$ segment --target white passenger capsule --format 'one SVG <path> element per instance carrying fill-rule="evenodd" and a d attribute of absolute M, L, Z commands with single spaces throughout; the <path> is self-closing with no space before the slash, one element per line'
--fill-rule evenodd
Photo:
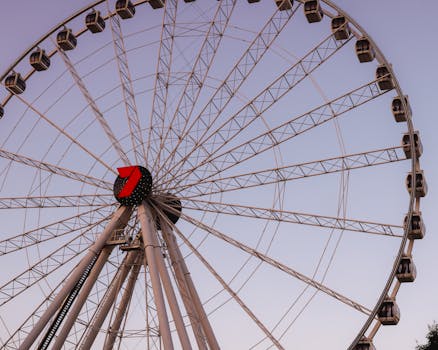
<path fill-rule="evenodd" d="M 92 12 L 88 13 L 85 19 L 85 23 L 89 31 L 93 33 L 98 33 L 102 32 L 105 28 L 105 22 L 100 13 L 100 11 L 93 10 Z"/>
<path fill-rule="evenodd" d="M 396 276 L 399 282 L 404 283 L 408 282 L 412 282 L 415 280 L 417 272 L 416 271 L 416 267 L 411 256 L 405 255 L 403 255 L 400 261 L 399 265 L 397 269 Z"/>
<path fill-rule="evenodd" d="M 402 102 L 402 97 L 398 96 L 393 98 L 392 105 L 392 112 L 396 122 L 406 122 L 407 120 L 407 113 L 406 113 L 408 110 L 409 115 L 412 115 L 412 110 L 409 103 L 408 96 L 406 95 L 405 94 L 404 98 L 407 111 L 405 109 Z"/>
<path fill-rule="evenodd" d="M 380 90 L 392 90 L 394 87 L 394 83 L 391 75 L 388 68 L 385 64 L 383 64 L 376 68 L 376 79 Z"/>
<path fill-rule="evenodd" d="M 378 318 L 380 322 L 384 325 L 397 325 L 400 319 L 400 311 L 398 306 L 396 303 L 394 298 L 386 297 L 382 303 L 379 310 L 378 314 Z"/>
<path fill-rule="evenodd" d="M 38 48 L 33 52 L 32 52 L 29 58 L 30 64 L 34 69 L 38 71 L 42 71 L 47 70 L 50 66 L 50 59 L 47 55 L 43 49 Z"/>
<path fill-rule="evenodd" d="M 75 48 L 77 44 L 77 40 L 73 33 L 71 29 L 67 28 L 66 28 L 62 30 L 57 34 L 57 44 L 62 50 L 66 51 L 71 50 Z"/>
<path fill-rule="evenodd" d="M 408 237 L 410 240 L 423 239 L 425 235 L 426 231 L 426 228 L 422 219 L 422 215 L 421 212 L 413 212 L 411 218 L 410 223 L 408 223 L 408 217 L 406 214 L 404 221 L 405 228 L 408 230 Z"/>
<path fill-rule="evenodd" d="M 331 26 L 332 32 L 336 40 L 345 40 L 349 38 L 351 34 L 351 31 L 348 22 L 344 16 L 340 15 L 338 15 L 332 19 Z"/>
<path fill-rule="evenodd" d="M 403 150 L 405 154 L 407 159 L 411 159 L 412 158 L 411 149 L 411 138 L 410 133 L 406 133 L 403 135 L 402 142 Z M 422 155 L 423 149 L 422 143 L 419 135 L 419 131 L 415 131 L 413 135 L 414 148 L 415 152 L 415 157 L 418 158 Z"/>
<path fill-rule="evenodd" d="M 280 11 L 288 10 L 292 9 L 293 5 L 293 0 L 275 0 L 275 2 L 277 6 Z"/>
<path fill-rule="evenodd" d="M 375 51 L 371 45 L 371 44 L 368 38 L 364 37 L 363 37 L 358 40 L 357 41 L 355 47 L 357 56 L 360 62 L 361 63 L 370 62 L 374 60 L 375 56 Z"/>
<path fill-rule="evenodd" d="M 308 22 L 311 23 L 319 22 L 322 20 L 323 16 L 324 15 L 320 5 L 320 1 L 318 0 L 306 0 L 304 3 L 304 13 L 306 17 Z"/>
<path fill-rule="evenodd" d="M 7 90 L 13 94 L 20 94 L 24 92 L 26 87 L 26 83 L 25 82 L 22 78 L 20 73 L 12 72 L 5 80 L 5 86 Z"/>
<path fill-rule="evenodd" d="M 135 13 L 135 7 L 130 0 L 118 0 L 116 3 L 116 11 L 120 18 L 124 19 L 128 19 L 133 17 Z"/>

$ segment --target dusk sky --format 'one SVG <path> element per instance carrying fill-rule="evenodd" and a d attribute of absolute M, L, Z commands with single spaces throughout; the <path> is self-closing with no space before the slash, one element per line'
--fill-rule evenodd
<path fill-rule="evenodd" d="M 415 283 L 402 285 L 397 295 L 397 302 L 401 311 L 401 319 L 397 326 L 382 327 L 375 338 L 376 350 L 413 350 L 417 343 L 424 343 L 428 325 L 438 320 L 438 214 L 438 164 L 437 160 L 438 144 L 438 120 L 436 102 L 438 103 L 438 47 L 437 43 L 438 27 L 438 4 L 436 0 L 409 1 L 405 0 L 331 0 L 353 17 L 372 37 L 392 65 L 402 89 L 408 95 L 413 111 L 414 129 L 419 130 L 424 149 L 420 162 L 429 186 L 429 192 L 421 202 L 421 209 L 427 230 L 425 239 L 415 242 L 413 254 L 418 273 Z M 0 11 L 0 70 L 2 74 L 16 58 L 36 40 L 65 18 L 91 2 L 84 0 L 69 1 L 65 0 L 17 0 L 3 2 Z M 397 207 L 388 211 L 389 223 L 402 225 L 402 218 L 396 223 L 394 217 L 406 210 L 408 200 L 405 189 L 401 185 L 390 200 L 364 197 L 364 206 L 371 203 L 369 213 L 362 213 L 362 219 L 378 220 L 381 213 L 384 221 L 387 206 L 396 201 Z M 351 217 L 360 212 L 360 194 L 370 188 L 380 189 L 383 197 L 393 189 L 378 183 L 378 176 L 362 176 L 354 179 L 351 185 L 352 206 Z M 309 103 L 316 104 L 318 99 L 337 96 L 344 81 L 325 79 L 322 75 L 317 77 L 319 85 L 324 92 Z M 302 332 L 303 337 L 318 338 L 337 331 L 329 322 L 332 309 L 327 303 L 327 329 L 296 329 L 297 334 Z M 303 200 L 303 211 L 312 208 L 312 198 L 317 202 L 315 210 L 324 214 L 324 195 L 312 197 L 312 185 L 296 189 L 292 196 L 309 191 L 309 201 Z M 374 115 L 367 131 L 376 129 L 376 139 L 383 140 L 388 129 L 385 122 L 379 123 L 379 116 Z M 356 152 L 359 146 L 355 143 L 354 136 L 349 137 L 349 130 L 355 126 L 347 123 L 343 130 L 348 153 Z M 343 265 L 339 269 L 349 276 L 348 258 L 342 255 L 350 252 L 345 245 L 339 254 Z M 287 340 L 286 349 L 304 350 L 302 339 L 295 343 L 293 333 Z M 357 332 L 346 320 L 346 329 L 342 331 L 342 337 L 352 340 Z M 401 138 L 403 131 L 390 129 L 389 140 Z M 384 286 L 381 282 L 379 286 L 373 283 L 371 295 L 375 295 Z M 214 245 L 206 244 L 206 256 L 214 255 Z M 254 19 L 242 12 L 242 23 L 250 23 Z M 354 293 L 355 288 L 363 288 L 359 285 L 346 287 L 346 293 Z M 343 283 L 332 275 L 330 282 L 341 287 Z M 378 262 L 372 253 L 368 257 L 371 267 Z M 227 229 L 234 224 L 233 219 L 218 228 Z M 253 200 L 261 205 L 266 205 L 264 198 L 258 197 Z M 366 301 L 366 283 L 364 289 L 357 293 Z M 291 39 L 300 39 L 300 32 L 291 33 Z M 304 242 L 302 247 L 297 244 L 297 254 L 308 246 Z M 268 316 L 270 311 L 268 303 L 259 310 L 265 310 Z M 400 179 L 404 176 L 406 169 L 400 168 Z M 226 345 L 223 350 L 240 350 Z M 256 295 L 263 299 L 263 288 Z M 304 145 L 312 145 L 312 139 L 308 139 Z M 112 174 L 104 173 L 105 179 L 110 179 Z M 222 270 L 227 274 L 227 260 Z M 11 121 L 1 120 L 7 124 L 11 128 Z M 296 261 L 300 263 L 306 259 L 301 257 Z M 365 242 L 364 246 L 369 248 L 372 244 Z M 354 320 L 354 326 L 360 324 L 359 320 Z M 247 95 L 254 91 L 249 86 Z M 299 97 L 289 103 L 298 103 Z M 374 148 L 385 144 L 380 141 Z M 9 224 L 5 220 L 4 226 L 9 229 Z M 388 265 L 381 269 L 389 272 Z M 6 323 L 8 316 L 1 315 Z M 329 215 L 335 215 L 332 207 Z M 358 255 L 366 257 L 365 251 Z M 0 131 L 0 138 L 6 136 Z M 31 85 L 36 86 L 36 78 Z M 273 0 L 260 0 L 264 3 Z M 368 141 L 373 144 L 372 136 Z M 17 312 L 27 313 L 24 309 Z M 325 151 L 321 145 L 319 151 Z M 366 262 L 358 266 L 365 267 Z M 111 105 L 109 98 L 106 104 Z M 318 299 L 317 306 L 322 301 Z M 294 56 L 295 51 L 289 55 Z"/>

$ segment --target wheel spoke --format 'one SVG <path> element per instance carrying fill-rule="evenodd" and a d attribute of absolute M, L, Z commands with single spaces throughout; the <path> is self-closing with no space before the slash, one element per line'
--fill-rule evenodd
<path fill-rule="evenodd" d="M 71 195 L 49 196 L 14 197 L 0 197 L 0 209 L 17 209 L 40 208 L 59 208 L 64 207 L 68 208 L 85 207 L 100 207 L 110 205 L 114 200 L 114 196 L 110 195 L 95 194 L 93 195 Z"/>
<path fill-rule="evenodd" d="M 138 115 L 130 69 L 129 67 L 122 30 L 119 17 L 116 15 L 109 16 L 109 21 L 112 33 L 113 43 L 122 89 L 123 97 L 125 105 L 127 119 L 130 131 L 134 154 L 137 164 L 141 164 L 146 162 L 146 153 L 142 133 L 141 124 Z M 107 1 L 108 12 L 110 13 L 108 0 Z"/>
<path fill-rule="evenodd" d="M 236 113 L 231 116 L 220 126 L 209 134 L 209 136 L 203 137 L 193 146 L 186 156 L 178 165 L 182 165 L 188 157 L 193 156 L 197 159 L 201 158 L 200 151 L 205 159 L 199 164 L 203 165 L 207 163 L 211 166 L 216 166 L 209 160 L 219 151 L 243 131 L 247 128 L 264 113 L 289 92 L 305 79 L 319 67 L 330 59 L 336 53 L 349 42 L 350 39 L 340 41 L 336 40 L 330 35 L 308 53 L 299 61 L 284 72 L 252 99 Z M 191 170 L 182 172 L 181 178 L 187 177 Z"/>
<path fill-rule="evenodd" d="M 204 179 L 204 180 L 215 176 L 232 167 L 254 157 L 283 143 L 301 134 L 335 119 L 348 112 L 386 93 L 388 90 L 380 90 L 376 81 L 373 81 L 330 101 L 284 123 L 233 148 L 215 156 L 210 156 L 195 169 L 198 171 L 210 172 Z M 190 174 L 187 172 L 181 175 L 182 179 L 187 178 Z M 211 165 L 214 169 L 208 169 Z M 177 182 L 182 183 L 180 178 Z"/>
<path fill-rule="evenodd" d="M 403 227 L 398 225 L 392 225 L 360 220 L 326 216 L 303 213 L 269 208 L 265 208 L 241 205 L 232 203 L 215 202 L 198 200 L 184 201 L 183 207 L 188 209 L 207 212 L 259 219 L 268 220 L 314 226 L 326 228 L 359 232 L 402 238 L 403 236 Z"/>
<path fill-rule="evenodd" d="M 101 212 L 103 208 L 104 210 L 110 205 L 106 205 L 105 207 L 98 208 L 70 217 L 49 224 L 0 241 L 0 256 L 8 254 L 34 245 L 75 232 L 79 230 L 85 229 L 90 226 L 90 219 L 88 215 L 93 215 L 97 214 L 100 216 L 99 223 L 105 220 L 107 216 L 106 214 Z"/>
<path fill-rule="evenodd" d="M 315 161 L 284 166 L 282 167 L 223 177 L 224 178 L 210 178 L 179 188 L 174 189 L 184 194 L 184 198 L 188 199 L 201 196 L 232 191 L 290 181 L 345 171 L 387 164 L 407 160 L 405 155 L 401 150 L 401 146 L 388 148 L 353 154 Z"/>
<path fill-rule="evenodd" d="M 178 153 L 183 153 L 183 157 L 174 167 L 178 173 L 179 168 L 189 161 L 190 156 L 193 151 L 189 153 L 190 147 L 203 146 L 201 141 L 217 119 L 217 118 L 226 107 L 239 89 L 249 76 L 273 43 L 280 33 L 285 27 L 296 11 L 278 11 L 277 9 L 251 43 L 202 110 L 189 127 L 183 134 L 181 138 L 184 142 L 191 142 L 184 147 L 188 149 L 178 150 Z M 196 129 L 196 134 L 192 132 Z M 181 148 L 179 143 L 177 147 Z"/>
<path fill-rule="evenodd" d="M 168 89 L 170 77 L 174 44 L 177 9 L 177 0 L 167 0 L 165 3 L 162 26 L 160 46 L 158 52 L 158 57 L 153 97 L 152 102 L 152 108 L 149 131 L 147 156 L 148 163 L 153 162 L 158 156 L 159 152 L 159 148 L 164 131 L 166 113 L 167 105 Z"/>
<path fill-rule="evenodd" d="M 0 157 L 23 164 L 32 167 L 58 175 L 75 180 L 80 182 L 85 183 L 108 190 L 112 190 L 113 184 L 103 180 L 79 173 L 69 169 L 64 168 L 48 163 L 33 159 L 29 157 L 4 150 L 5 149 L 0 149 Z"/>
<path fill-rule="evenodd" d="M 282 271 L 322 292 L 366 315 L 371 315 L 371 310 L 348 298 L 311 278 L 306 276 L 274 259 L 240 242 L 211 227 L 210 227 L 199 221 L 183 213 L 182 212 L 181 218 L 199 228 L 243 251 L 272 266 Z M 170 211 L 172 209 L 168 207 Z"/>
<path fill-rule="evenodd" d="M 85 84 L 70 59 L 67 55 L 63 50 L 58 48 L 58 52 L 72 76 L 75 82 L 88 104 L 91 108 L 97 120 L 101 126 L 109 140 L 111 144 L 115 149 L 118 155 L 125 165 L 129 165 L 130 162 L 127 156 L 123 150 L 118 140 L 97 105 L 95 101 L 92 97 Z M 107 167 L 110 171 L 115 172 L 111 167 Z"/>
<path fill-rule="evenodd" d="M 161 141 L 159 153 L 156 162 L 165 158 L 160 155 L 165 147 L 167 152 L 165 163 L 169 160 L 169 166 L 171 166 L 172 160 L 174 153 L 178 148 L 188 124 L 192 113 L 208 74 L 216 56 L 216 53 L 220 44 L 236 4 L 237 0 L 224 0 L 219 2 L 217 9 L 202 44 L 199 52 L 197 55 L 185 86 L 176 108 L 175 113 L 169 124 L 173 127 L 167 129 L 165 136 Z M 157 175 L 167 166 L 164 164 L 157 170 Z"/>

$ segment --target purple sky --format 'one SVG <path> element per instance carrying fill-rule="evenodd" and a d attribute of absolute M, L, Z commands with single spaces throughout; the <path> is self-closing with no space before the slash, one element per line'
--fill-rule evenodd
<path fill-rule="evenodd" d="M 438 289 L 438 260 L 437 256 L 438 242 L 438 224 L 436 212 L 438 208 L 438 198 L 436 192 L 438 184 L 438 168 L 435 152 L 438 148 L 438 139 L 436 135 L 438 124 L 434 102 L 438 100 L 436 84 L 438 80 L 438 51 L 436 43 L 438 3 L 433 0 L 412 1 L 402 0 L 372 0 L 368 1 L 332 0 L 363 26 L 374 39 L 393 66 L 403 90 L 408 94 L 413 108 L 414 124 L 416 129 L 420 130 L 424 149 L 421 164 L 425 172 L 429 186 L 428 196 L 420 203 L 427 229 L 426 239 L 415 244 L 414 256 L 419 276 L 413 285 L 403 285 L 397 297 L 402 316 L 400 323 L 395 327 L 385 327 L 379 331 L 376 341 L 379 345 L 378 349 L 412 350 L 418 340 L 421 344 L 427 331 L 427 325 L 438 319 L 438 302 L 436 296 Z M 39 1 L 17 0 L 13 2 L 4 2 L 0 12 L 0 73 L 4 71 L 22 51 L 62 19 L 89 3 L 88 1 L 47 0 Z"/>

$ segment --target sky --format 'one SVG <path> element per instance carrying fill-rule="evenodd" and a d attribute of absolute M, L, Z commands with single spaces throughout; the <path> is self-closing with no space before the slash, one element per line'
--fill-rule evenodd
<path fill-rule="evenodd" d="M 435 115 L 435 103 L 438 99 L 436 84 L 438 80 L 438 50 L 435 43 L 438 30 L 438 23 L 435 17 L 438 12 L 438 4 L 432 0 L 413 1 L 401 0 L 372 0 L 368 1 L 350 0 L 332 0 L 359 22 L 372 37 L 392 64 L 403 90 L 409 97 L 413 110 L 414 126 L 420 131 L 424 149 L 424 153 L 420 161 L 425 172 L 429 187 L 429 193 L 421 202 L 421 208 L 427 229 L 426 238 L 415 243 L 414 257 L 418 273 L 415 283 L 411 285 L 403 285 L 397 296 L 402 315 L 400 323 L 395 327 L 385 327 L 379 331 L 378 338 L 380 349 L 391 349 L 406 350 L 413 349 L 417 342 L 422 343 L 427 332 L 427 325 L 438 319 L 438 303 L 436 296 L 438 289 L 438 260 L 436 252 L 438 247 L 438 224 L 435 211 L 438 207 L 438 195 L 436 191 L 438 184 L 438 167 L 436 161 L 435 151 L 438 147 L 438 139 L 435 134 L 438 129 L 438 121 Z M 46 0 L 39 1 L 17 0 L 3 5 L 0 14 L 0 72 L 3 72 L 18 55 L 40 36 L 61 20 L 88 3 L 88 1 Z"/>
<path fill-rule="evenodd" d="M 415 244 L 414 253 L 418 274 L 415 285 L 402 288 L 398 297 L 401 307 L 402 319 L 396 329 L 391 330 L 391 341 L 397 349 L 412 349 L 417 339 L 422 344 L 426 324 L 430 324 L 438 318 L 438 303 L 436 296 L 438 277 L 437 270 L 438 266 L 437 251 L 438 243 L 436 213 L 438 202 L 436 191 L 438 178 L 438 168 L 436 164 L 436 151 L 438 146 L 435 134 L 438 126 L 437 121 L 433 116 L 434 102 L 438 96 L 435 86 L 438 76 L 437 60 L 438 52 L 432 45 L 438 32 L 438 25 L 432 13 L 438 9 L 438 4 L 433 1 L 355 1 L 335 1 L 363 25 L 377 43 L 393 66 L 404 90 L 409 96 L 413 109 L 414 126 L 420 131 L 425 152 L 421 159 L 421 165 L 427 175 L 429 190 L 428 196 L 422 201 L 421 206 L 427 227 L 427 240 Z"/>

